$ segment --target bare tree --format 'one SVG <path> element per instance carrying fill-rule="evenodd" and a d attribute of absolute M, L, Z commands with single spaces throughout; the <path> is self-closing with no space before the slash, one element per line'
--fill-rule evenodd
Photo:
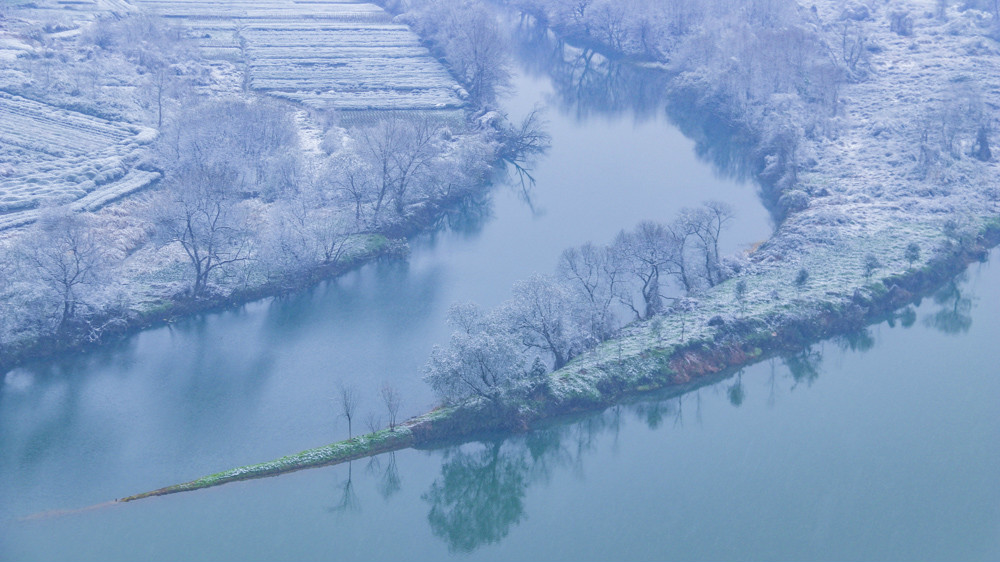
<path fill-rule="evenodd" d="M 359 400 L 357 392 L 354 386 L 341 383 L 338 387 L 337 403 L 340 409 L 340 415 L 347 419 L 349 434 L 349 439 L 353 439 L 352 427 L 352 423 L 358 404 Z"/>
<path fill-rule="evenodd" d="M 456 22 L 458 28 L 447 48 L 448 58 L 458 74 L 468 86 L 471 99 L 479 106 L 494 102 L 498 92 L 505 88 L 510 79 L 509 60 L 509 52 L 506 39 L 495 16 L 485 9 L 471 9 L 464 17 Z"/>
<path fill-rule="evenodd" d="M 324 183 L 330 185 L 342 202 L 353 209 L 355 227 L 360 228 L 365 226 L 368 222 L 368 213 L 374 202 L 373 197 L 376 191 L 374 169 L 355 150 L 347 150 L 339 152 L 332 157 L 321 173 L 320 180 Z"/>
<path fill-rule="evenodd" d="M 643 221 L 631 232 L 620 231 L 612 246 L 612 251 L 621 258 L 628 274 L 637 281 L 638 289 L 643 301 L 641 307 L 637 306 L 632 299 L 633 287 L 624 284 L 619 292 L 619 301 L 632 310 L 638 319 L 647 319 L 660 312 L 663 308 L 662 282 L 678 271 L 671 266 L 677 262 L 677 248 L 667 229 L 663 225 L 649 221 Z"/>
<path fill-rule="evenodd" d="M 860 23 L 852 22 L 843 22 L 841 37 L 842 40 L 841 51 L 843 61 L 851 72 L 855 72 L 859 64 L 865 62 L 868 55 L 866 45 L 868 40 L 867 33 Z"/>
<path fill-rule="evenodd" d="M 458 78 L 465 86 L 474 105 L 482 107 L 494 103 L 498 93 L 506 89 L 510 79 L 510 59 L 508 41 L 495 14 L 482 3 L 457 0 L 429 0 L 405 15 L 407 20 L 422 37 L 430 41 L 436 54 L 445 58 Z"/>
<path fill-rule="evenodd" d="M 578 295 L 577 299 L 583 303 L 588 331 L 591 338 L 598 343 L 609 338 L 616 327 L 616 321 L 612 305 L 618 293 L 624 273 L 613 252 L 607 247 L 588 243 L 576 248 L 570 248 L 562 253 L 558 266 L 559 277 Z"/>
<path fill-rule="evenodd" d="M 216 101 L 189 108 L 164 123 L 164 130 L 157 144 L 157 164 L 169 172 L 180 171 L 191 168 L 225 169 L 230 176 L 228 187 L 240 197 L 259 197 L 271 201 L 288 192 L 295 192 L 300 179 L 299 163 L 293 149 L 297 144 L 297 133 L 289 112 L 277 102 L 262 100 L 249 101 Z"/>
<path fill-rule="evenodd" d="M 269 273 L 277 277 L 292 275 L 320 266 L 333 266 L 338 264 L 350 246 L 349 242 L 354 231 L 351 221 L 333 207 L 320 207 L 320 202 L 301 197 L 293 197 L 271 206 L 267 213 L 265 229 L 257 234 L 261 241 L 261 247 L 258 251 L 258 258 Z"/>
<path fill-rule="evenodd" d="M 397 417 L 401 404 L 401 397 L 398 391 L 387 382 L 383 382 L 379 389 L 379 395 L 382 402 L 385 407 L 389 417 L 389 427 L 391 431 L 395 431 Z"/>
<path fill-rule="evenodd" d="M 76 313 L 81 300 L 81 290 L 85 287 L 94 284 L 107 261 L 107 257 L 95 235 L 87 218 L 64 207 L 46 211 L 35 226 L 35 234 L 23 247 L 23 257 L 31 269 L 30 275 L 37 278 L 50 292 L 57 296 L 61 311 L 59 315 L 59 326 L 63 327 Z"/>
<path fill-rule="evenodd" d="M 626 25 L 626 7 L 617 2 L 610 2 L 599 5 L 594 18 L 597 36 L 606 44 L 616 51 L 620 52 L 624 50 L 626 40 L 629 34 Z"/>
<path fill-rule="evenodd" d="M 382 421 L 380 416 L 376 412 L 370 411 L 365 415 L 365 425 L 369 433 L 373 434 L 379 431 L 382 427 Z"/>
<path fill-rule="evenodd" d="M 573 319 L 572 303 L 567 290 L 552 278 L 536 274 L 526 280 L 515 283 L 513 290 L 514 298 L 502 307 L 502 313 L 509 323 L 510 329 L 517 335 L 524 346 L 542 351 L 551 355 L 554 361 L 553 369 L 558 369 L 565 365 L 581 347 L 580 332 Z"/>
<path fill-rule="evenodd" d="M 498 155 L 503 161 L 512 166 L 520 181 L 523 189 L 535 183 L 529 168 L 533 159 L 545 153 L 551 145 L 551 137 L 545 130 L 545 124 L 539 108 L 535 108 L 526 115 L 518 125 L 509 124 L 503 129 L 501 145 Z"/>
<path fill-rule="evenodd" d="M 688 209 L 683 209 L 677 219 L 665 227 L 668 235 L 675 248 L 667 257 L 668 261 L 676 271 L 680 283 L 685 292 L 689 293 L 696 288 L 697 272 L 692 270 L 688 262 L 692 246 L 690 245 L 691 239 L 701 234 L 700 230 L 705 214 L 700 212 L 693 212 Z"/>
<path fill-rule="evenodd" d="M 723 280 L 719 268 L 720 260 L 719 241 L 722 231 L 726 229 L 735 216 L 731 206 L 723 202 L 715 201 L 710 201 L 703 204 L 702 208 L 696 212 L 691 222 L 692 233 L 699 239 L 702 256 L 704 261 L 705 275 L 710 287 Z"/>
<path fill-rule="evenodd" d="M 152 207 L 153 220 L 158 235 L 162 243 L 180 243 L 193 269 L 194 277 L 191 293 L 194 297 L 203 294 L 215 272 L 227 266 L 248 260 L 251 256 L 251 233 L 246 214 L 233 188 L 235 180 L 233 171 L 223 168 L 192 168 L 177 171 L 166 183 L 166 189 Z"/>
<path fill-rule="evenodd" d="M 356 217 L 360 219 L 363 204 L 368 203 L 372 207 L 370 220 L 373 226 L 377 224 L 386 206 L 392 202 L 397 215 L 402 216 L 415 188 L 425 180 L 437 151 L 434 144 L 438 131 L 429 119 L 406 119 L 393 115 L 374 126 L 354 130 L 354 136 L 358 139 L 357 150 L 358 160 L 348 160 L 341 186 L 355 202 Z"/>
<path fill-rule="evenodd" d="M 195 107 L 166 123 L 156 146 L 157 164 L 166 171 L 160 197 L 152 207 L 152 215 L 160 241 L 167 243 L 180 243 L 194 270 L 193 296 L 202 295 L 215 274 L 236 264 L 246 264 L 253 256 L 254 230 L 247 200 L 255 198 L 270 199 L 290 196 L 297 192 L 297 161 L 289 147 L 294 145 L 295 133 L 286 110 L 271 102 L 255 101 L 251 102 L 214 102 Z"/>

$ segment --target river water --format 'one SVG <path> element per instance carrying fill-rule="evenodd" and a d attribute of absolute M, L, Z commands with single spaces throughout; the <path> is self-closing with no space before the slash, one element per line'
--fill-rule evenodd
<path fill-rule="evenodd" d="M 771 224 L 752 184 L 739 181 L 741 161 L 725 133 L 657 97 L 663 77 L 601 65 L 583 54 L 565 54 L 543 36 L 521 38 L 521 62 L 507 110 L 518 116 L 537 104 L 545 108 L 554 145 L 534 170 L 537 184 L 527 195 L 517 187 L 497 186 L 490 199 L 447 229 L 415 240 L 409 261 L 375 264 L 296 296 L 263 301 L 144 332 L 116 347 L 20 368 L 3 376 L 0 397 L 0 559 L 173 559 L 846 558 L 996 558 L 1000 553 L 1000 493 L 995 481 L 1000 461 L 996 333 L 1000 333 L 1000 270 L 977 266 L 955 290 L 923 304 L 911 318 L 875 327 L 866 335 L 815 346 L 809 353 L 750 367 L 739 375 L 678 398 L 649 399 L 510 439 L 424 451 L 408 450 L 367 461 L 80 512 L 38 513 L 79 509 L 234 466 L 266 460 L 345 437 L 348 429 L 331 402 L 338 381 L 357 385 L 363 396 L 360 413 L 377 409 L 374 390 L 384 380 L 401 388 L 406 416 L 425 411 L 435 400 L 418 373 L 433 344 L 447 341 L 446 310 L 453 301 L 472 300 L 491 307 L 509 296 L 510 284 L 535 272 L 550 272 L 563 248 L 589 241 L 608 242 L 617 230 L 647 218 L 669 219 L 681 208 L 714 198 L 731 202 L 739 214 L 725 241 L 729 251 L 768 237 Z"/>

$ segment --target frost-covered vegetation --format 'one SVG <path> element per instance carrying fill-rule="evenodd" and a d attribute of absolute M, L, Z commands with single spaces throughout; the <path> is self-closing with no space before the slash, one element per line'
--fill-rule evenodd
<path fill-rule="evenodd" d="M 575 357 L 614 336 L 622 326 L 621 318 L 628 320 L 651 319 L 664 312 L 672 300 L 677 308 L 686 306 L 688 296 L 718 285 L 740 267 L 732 261 L 724 263 L 719 257 L 719 237 L 733 215 L 728 205 L 712 201 L 695 210 L 685 210 L 670 224 L 643 222 L 630 231 L 621 231 L 609 245 L 586 244 L 563 252 L 555 276 L 536 275 L 513 286 L 513 298 L 490 312 L 469 303 L 452 306 L 448 321 L 457 329 L 448 346 L 435 348 L 425 369 L 426 379 L 444 400 L 455 404 L 470 397 L 500 403 L 526 396 L 545 384 L 545 376 L 550 367 L 559 370 Z"/>
<path fill-rule="evenodd" d="M 0 137 L 0 225 L 7 221 L 23 220 L 23 216 L 8 216 L 15 212 L 36 208 L 45 203 L 78 201 L 92 194 L 91 201 L 121 197 L 148 185 L 159 176 L 134 169 L 134 164 L 141 159 L 144 145 L 153 137 L 153 133 L 143 127 L 114 122 L 59 108 L 0 91 L 0 118 L 3 122 Z"/>
<path fill-rule="evenodd" d="M 557 278 L 537 276 L 514 287 L 515 299 L 488 314 L 466 305 L 454 308 L 451 321 L 458 329 L 449 347 L 434 349 L 426 376 L 447 402 L 473 397 L 516 403 L 547 392 L 555 403 L 601 402 L 609 391 L 640 387 L 667 374 L 677 381 L 760 355 L 761 348 L 802 343 L 804 334 L 827 334 L 824 323 L 850 329 L 873 313 L 903 302 L 939 270 L 995 236 L 1000 194 L 990 141 L 1000 107 L 997 34 L 1000 16 L 990 5 L 849 4 L 832 3 L 806 9 L 790 1 L 747 2 L 737 11 L 728 2 L 630 2 L 522 0 L 511 3 L 534 20 L 521 25 L 544 25 L 605 55 L 660 62 L 674 73 L 669 90 L 722 117 L 749 136 L 754 170 L 782 223 L 773 237 L 746 255 L 723 260 L 713 248 L 729 211 L 712 204 L 700 215 L 688 213 L 669 226 L 645 222 L 604 248 L 588 244 L 564 254 Z M 670 277 L 685 294 L 666 303 L 661 288 Z M 623 327 L 614 319 L 612 304 L 631 313 L 633 323 Z M 548 378 L 539 376 L 535 353 L 556 371 Z M 495 377 L 496 364 L 505 365 L 508 377 Z"/>
<path fill-rule="evenodd" d="M 619 329 L 610 340 L 581 355 L 534 386 L 533 395 L 564 406 L 604 404 L 619 392 L 679 383 L 757 357 L 766 351 L 803 344 L 810 338 L 856 328 L 925 291 L 997 237 L 1000 195 L 992 143 L 1000 100 L 1000 14 L 991 2 L 820 3 L 808 9 L 791 1 L 746 2 L 737 11 L 727 2 L 630 2 L 522 0 L 511 3 L 540 23 L 607 55 L 659 62 L 675 74 L 667 88 L 744 130 L 752 155 L 753 169 L 782 222 L 772 238 L 734 262 L 733 277 L 648 314 L 637 308 L 638 321 Z M 525 393 L 511 397 L 524 407 Z"/>
<path fill-rule="evenodd" d="M 913 309 L 896 310 L 945 282 L 1000 239 L 1000 175 L 993 140 L 1000 100 L 1000 4 L 990 1 L 817 2 L 808 8 L 787 0 L 732 2 L 712 1 L 516 0 L 509 2 L 547 26 L 606 54 L 662 63 L 675 74 L 667 87 L 731 122 L 746 134 L 754 173 L 776 203 L 781 223 L 771 239 L 743 255 L 726 260 L 713 247 L 725 220 L 694 221 L 689 213 L 670 224 L 644 223 L 605 246 L 589 244 L 565 252 L 555 277 L 536 276 L 515 286 L 512 300 L 489 312 L 467 303 L 454 306 L 449 318 L 456 331 L 449 346 L 436 349 L 427 365 L 427 379 L 451 406 L 411 420 L 412 444 L 501 428 L 524 429 L 542 417 L 607 406 L 627 393 L 666 387 L 681 392 L 728 368 L 778 352 L 799 351 L 785 360 L 797 381 L 815 378 L 817 355 L 804 347 L 817 338 L 857 331 L 876 318 L 887 316 L 912 323 Z M 933 323 L 950 332 L 967 328 L 960 311 L 969 303 L 947 290 L 940 298 L 955 304 Z M 727 390 L 734 405 L 744 399 L 739 381 Z M 865 345 L 863 337 L 846 339 L 848 345 Z M 202 486 L 225 481 L 213 475 Z M 284 470 L 270 463 L 266 475 Z M 277 461 L 298 468 L 296 459 Z M 684 294 L 666 292 L 668 283 Z"/>
<path fill-rule="evenodd" d="M 401 19 L 409 24 L 433 50 L 435 55 L 446 60 L 454 73 L 468 88 L 468 93 L 474 104 L 489 104 L 495 102 L 497 94 L 503 90 L 509 79 L 509 46 L 506 34 L 493 11 L 480 2 L 468 2 L 461 0 L 382 0 L 388 9 L 401 13 Z"/>
<path fill-rule="evenodd" d="M 302 103 L 315 108 L 350 110 L 458 110 L 463 106 L 464 91 L 438 62 L 431 58 L 414 33 L 404 25 L 391 21 L 391 16 L 374 4 L 360 1 L 324 0 L 310 2 L 241 0 L 222 3 L 210 1 L 134 0 L 136 5 L 173 22 L 180 22 L 198 42 L 206 57 L 229 61 L 240 70 L 242 87 L 266 92 L 273 96 Z"/>
<path fill-rule="evenodd" d="M 544 149 L 545 137 L 531 116 L 519 128 L 482 105 L 465 105 L 457 96 L 464 91 L 406 28 L 375 5 L 349 2 L 168 2 L 102 2 L 62 4 L 39 2 L 5 6 L 0 31 L 5 49 L 0 70 L 0 335 L 0 363 L 94 341 L 179 314 L 298 287 L 382 255 L 406 253 L 405 235 L 434 226 L 446 208 L 486 186 L 499 161 L 522 165 L 524 156 Z M 197 25 L 226 27 L 234 32 L 241 58 L 235 60 L 212 50 L 213 38 Z M 379 103 L 327 103 L 288 94 L 300 86 L 315 94 L 375 96 Z M 306 81 L 292 89 L 258 84 L 265 67 Z M 344 60 L 393 70 L 344 71 Z M 328 72 L 343 72 L 352 87 L 330 80 Z M 395 93 L 418 101 L 404 103 Z"/>

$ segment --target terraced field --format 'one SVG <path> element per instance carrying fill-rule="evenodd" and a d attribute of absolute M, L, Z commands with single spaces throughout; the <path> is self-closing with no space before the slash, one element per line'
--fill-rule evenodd
<path fill-rule="evenodd" d="M 231 62 L 246 71 L 249 88 L 315 108 L 340 110 L 343 122 L 358 124 L 372 121 L 384 110 L 417 112 L 445 119 L 462 119 L 465 92 L 420 43 L 418 37 L 404 25 L 393 23 L 390 15 L 375 4 L 351 0 L 57 0 L 4 0 L 21 21 L 85 21 L 144 10 L 188 28 L 208 57 Z M 154 130 L 123 122 L 113 122 L 0 91 L 0 231 L 33 222 L 40 206 L 50 203 L 69 203 L 79 210 L 91 210 L 147 186 L 158 179 L 160 174 L 133 169 L 143 146 L 155 138 Z M 0 28 L 0 63 L 6 64 L 32 48 L 19 34 Z M 233 80 L 222 88 L 238 88 L 239 80 Z"/>
<path fill-rule="evenodd" d="M 419 42 L 418 37 L 404 25 L 393 23 L 389 14 L 374 4 L 347 0 L 231 0 L 219 2 L 196 0 L 132 0 L 136 6 L 180 23 L 192 31 L 207 56 L 229 60 L 247 67 L 250 87 L 277 97 L 316 107 L 352 111 L 381 110 L 410 110 L 454 112 L 462 107 L 465 93 L 444 68 Z"/>
<path fill-rule="evenodd" d="M 131 165 L 138 157 L 141 146 L 151 141 L 156 133 L 141 126 L 113 122 L 16 96 L 0 92 L 0 230 L 24 224 L 34 219 L 32 210 L 47 202 L 71 203 L 82 209 L 91 209 L 144 187 L 159 177 L 157 173 L 132 170 Z"/>

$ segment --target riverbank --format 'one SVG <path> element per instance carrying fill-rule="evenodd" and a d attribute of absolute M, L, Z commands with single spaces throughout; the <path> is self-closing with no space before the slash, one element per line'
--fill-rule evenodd
<path fill-rule="evenodd" d="M 412 206 L 405 219 L 390 224 L 381 232 L 352 234 L 343 244 L 344 249 L 337 259 L 294 274 L 270 275 L 258 273 L 238 281 L 213 285 L 210 291 L 196 297 L 191 296 L 188 290 L 187 270 L 160 256 L 158 248 L 148 248 L 130 261 L 137 262 L 120 282 L 136 283 L 140 287 L 129 292 L 136 298 L 130 306 L 92 315 L 65 327 L 63 331 L 28 340 L 5 342 L 0 351 L 0 372 L 6 372 L 27 362 L 69 353 L 83 352 L 124 339 L 144 330 L 169 324 L 186 317 L 234 308 L 261 299 L 290 294 L 338 277 L 375 261 L 386 259 L 405 259 L 409 254 L 409 239 L 440 228 L 440 222 L 450 214 L 460 212 L 467 199 L 480 197 L 492 187 L 492 182 L 485 179 L 471 191 L 458 190 L 448 196 L 422 202 Z M 493 166 L 502 166 L 498 160 Z"/>
<path fill-rule="evenodd" d="M 191 481 L 117 499 L 124 502 L 217 486 L 233 482 L 268 477 L 315 467 L 335 465 L 384 453 L 410 448 L 428 448 L 443 442 L 461 442 L 497 432 L 528 431 L 579 413 L 599 411 L 632 397 L 666 389 L 676 396 L 729 377 L 741 368 L 777 355 L 797 351 L 819 340 L 854 333 L 871 324 L 894 316 L 894 312 L 929 295 L 972 263 L 985 259 L 988 249 L 1000 244 L 1000 219 L 990 222 L 971 245 L 953 248 L 922 267 L 875 281 L 849 298 L 812 303 L 793 314 L 775 311 L 761 316 L 740 318 L 712 326 L 708 324 L 684 326 L 692 317 L 663 327 L 658 334 L 636 331 L 629 342 L 641 346 L 640 338 L 647 338 L 640 352 L 582 366 L 579 361 L 553 374 L 525 401 L 500 407 L 480 401 L 435 410 L 380 431 L 290 455 L 272 461 L 231 469 Z M 604 354 L 622 353 L 618 339 L 601 347 Z M 686 329 L 686 340 L 679 336 Z"/>
<path fill-rule="evenodd" d="M 631 394 L 669 387 L 680 388 L 774 354 L 801 349 L 816 340 L 856 331 L 927 295 L 1000 242 L 1000 204 L 997 161 L 977 159 L 963 152 L 933 161 L 929 174 L 920 161 L 921 129 L 910 125 L 915 103 L 927 83 L 929 104 L 942 102 L 955 77 L 978 76 L 985 108 L 1000 107 L 1000 58 L 995 43 L 984 43 L 974 28 L 962 28 L 971 34 L 951 33 L 955 26 L 929 17 L 919 21 L 911 39 L 896 35 L 884 13 L 872 26 L 872 37 L 881 47 L 871 58 L 873 71 L 868 80 L 843 86 L 844 114 L 835 119 L 837 133 L 804 140 L 801 149 L 816 160 L 780 184 L 789 212 L 774 236 L 745 257 L 735 277 L 689 300 L 687 309 L 626 327 L 618 337 L 581 356 L 550 376 L 525 400 L 497 410 L 477 401 L 414 418 L 405 424 L 409 434 L 393 442 L 401 448 L 495 431 L 525 430 L 555 416 L 603 408 Z M 308 451 L 270 463 L 229 471 L 181 485 L 126 498 L 122 501 L 278 474 L 284 471 L 337 463 L 382 452 L 365 438 Z M 915 52 L 922 84 L 911 83 Z M 969 42 L 987 45 L 967 57 Z M 827 17 L 835 6 L 826 4 Z"/>
<path fill-rule="evenodd" d="M 10 21 L 0 32 L 4 38 L 28 37 L 26 30 L 44 27 L 18 48 L 0 87 L 22 80 L 23 91 L 36 97 L 9 111 L 13 149 L 0 151 L 1 198 L 30 208 L 29 217 L 0 229 L 0 374 L 33 360 L 90 349 L 187 316 L 231 307 L 307 288 L 379 259 L 407 256 L 410 238 L 436 228 L 468 200 L 483 197 L 507 159 L 525 158 L 505 145 L 516 128 L 484 105 L 468 102 L 459 83 L 419 45 L 415 35 L 372 4 L 356 3 L 346 12 L 320 5 L 304 9 L 289 2 L 271 7 L 294 19 L 304 17 L 338 21 L 360 9 L 370 21 L 363 36 L 375 49 L 356 56 L 360 68 L 333 63 L 333 73 L 355 72 L 351 88 L 309 89 L 327 102 L 298 98 L 274 84 L 238 85 L 243 70 L 220 54 L 213 35 L 197 33 L 198 21 L 213 20 L 213 29 L 236 25 L 233 14 L 208 3 L 183 7 L 180 19 L 170 6 L 153 3 L 83 6 L 61 15 L 68 30 L 40 23 L 64 7 L 44 3 L 12 7 Z M 49 123 L 48 111 L 56 111 L 83 129 L 95 129 L 89 116 L 58 108 L 68 104 L 59 88 L 34 88 L 32 58 L 43 37 L 61 50 L 51 74 L 83 72 L 94 56 L 79 57 L 89 49 L 123 48 L 114 39 L 148 23 L 147 14 L 169 15 L 177 25 L 158 30 L 176 32 L 155 49 L 179 48 L 171 69 L 181 76 L 203 66 L 197 88 L 186 83 L 184 108 L 161 100 L 157 112 L 125 111 L 104 128 L 127 131 L 128 158 L 94 164 L 78 174 L 56 162 L 43 166 L 73 189 L 25 176 L 33 161 L 17 150 L 47 154 L 70 138 L 75 163 L 92 161 L 98 155 L 85 138 L 61 130 L 33 141 L 20 139 L 32 128 L 21 112 Z M 192 167 L 172 160 L 182 156 L 165 145 L 190 143 L 199 134 L 209 137 L 206 145 L 218 147 L 233 139 L 281 139 L 269 146 L 231 148 L 217 159 L 232 163 L 253 152 L 254 158 L 235 166 L 233 182 L 208 181 L 219 189 L 208 196 L 223 209 L 208 228 L 187 216 L 188 233 L 166 233 L 183 186 L 197 183 L 177 172 Z M 103 185 L 134 164 L 150 177 L 127 198 L 101 199 L 101 206 L 72 203 L 78 189 Z M 316 60 L 297 66 L 297 51 L 287 49 L 288 34 L 278 43 L 271 37 L 267 61 L 279 60 L 298 69 L 303 80 L 315 80 Z M 380 51 L 405 52 L 407 65 L 421 70 L 402 74 L 365 71 Z M 334 39 L 313 36 L 312 58 L 339 53 L 340 34 Z M 367 162 L 370 158 L 397 159 L 408 149 L 411 160 L 400 178 L 384 175 L 395 163 Z M 46 188 L 29 201 L 20 192 L 39 182 Z M 141 90 L 132 75 L 121 86 Z M 242 166 L 256 170 L 244 184 Z M 393 150 L 381 153 L 370 145 L 381 143 Z M 227 44 L 240 34 L 219 33 Z M 393 96 L 393 88 L 408 92 L 402 100 Z M 87 98 L 79 86 L 69 96 Z M 155 121 L 159 131 L 137 123 Z M 380 179 L 368 172 L 382 168 Z M 135 35 L 157 31 L 154 26 Z M 104 175 L 104 164 L 115 170 Z"/>

